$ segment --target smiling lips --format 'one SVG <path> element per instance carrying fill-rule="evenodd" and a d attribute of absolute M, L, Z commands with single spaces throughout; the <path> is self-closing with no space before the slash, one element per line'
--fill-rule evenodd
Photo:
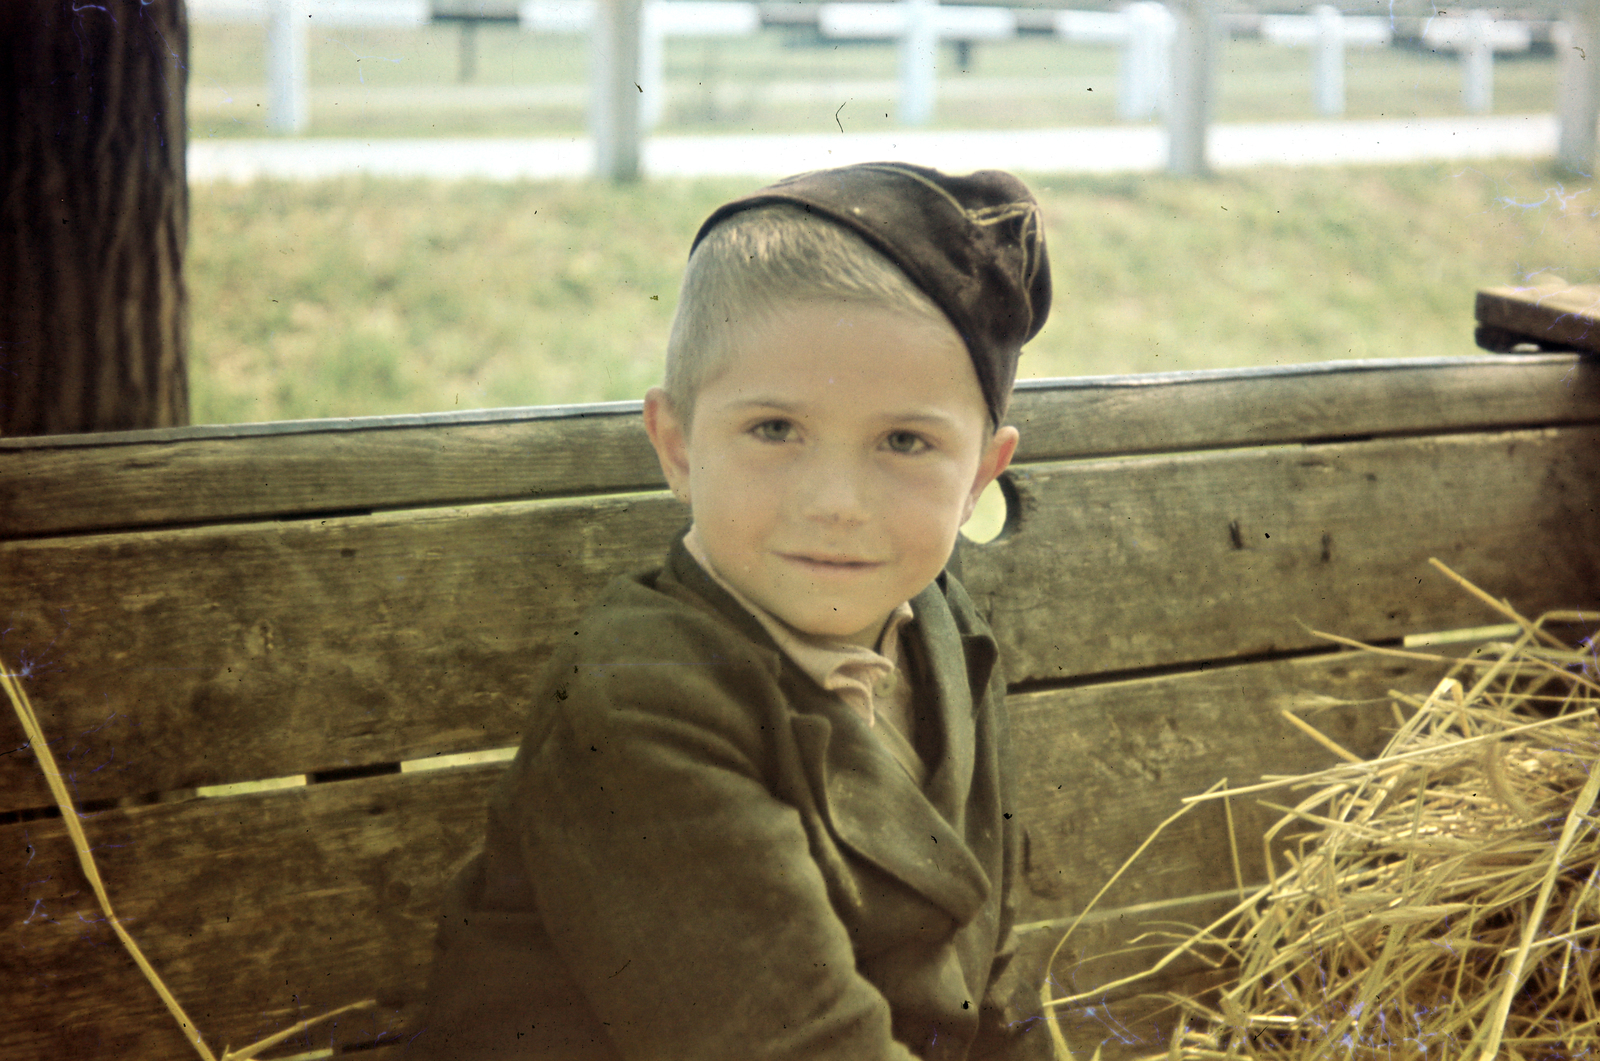
<path fill-rule="evenodd" d="M 881 562 L 827 554 L 813 555 L 790 553 L 778 553 L 784 559 L 815 570 L 837 572 L 850 572 L 868 570 L 881 566 Z"/>

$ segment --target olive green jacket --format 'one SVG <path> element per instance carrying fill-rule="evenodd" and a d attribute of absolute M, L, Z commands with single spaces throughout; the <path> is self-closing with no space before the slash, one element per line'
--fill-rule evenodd
<path fill-rule="evenodd" d="M 762 628 L 696 565 L 679 542 L 661 572 L 617 580 L 598 598 L 548 670 L 521 748 L 492 802 L 486 846 L 454 882 L 440 924 L 424 1025 L 412 1045 L 413 1058 L 698 1061 L 896 1061 L 990 1056 L 1025 1027 L 1001 1012 L 996 982 L 1009 959 L 1016 853 L 1005 714 L 995 643 L 958 582 L 946 575 L 915 598 L 903 641 L 918 670 L 918 746 L 931 769 L 922 791 L 858 715 L 779 652 Z"/>

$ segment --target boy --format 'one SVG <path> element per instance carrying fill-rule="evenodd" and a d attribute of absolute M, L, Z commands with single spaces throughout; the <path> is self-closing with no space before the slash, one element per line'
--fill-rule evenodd
<path fill-rule="evenodd" d="M 1002 421 L 1021 345 L 1042 326 L 1051 293 L 1036 203 L 1015 177 L 991 171 L 958 178 L 903 164 L 875 164 L 802 174 L 723 206 L 705 222 L 690 253 L 663 384 L 645 398 L 645 424 L 672 490 L 690 506 L 691 523 L 659 570 L 613 582 L 552 661 L 523 745 L 492 805 L 486 846 L 453 884 L 440 926 L 427 1015 L 411 1056 L 451 1058 L 875 1061 L 1009 1056 L 1018 1036 L 1047 1037 L 1003 1016 L 1000 974 L 1008 962 L 1017 837 L 1012 815 L 1003 688 L 993 638 L 945 564 L 980 491 L 1006 468 L 1019 436 Z"/>

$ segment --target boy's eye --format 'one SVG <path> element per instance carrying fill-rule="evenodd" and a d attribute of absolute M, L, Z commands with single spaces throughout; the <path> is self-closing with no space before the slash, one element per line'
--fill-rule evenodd
<path fill-rule="evenodd" d="M 914 433 L 906 431 L 897 431 L 889 434 L 885 442 L 892 451 L 900 453 L 917 453 L 927 448 L 927 444 L 923 438 Z"/>
<path fill-rule="evenodd" d="M 757 424 L 753 429 L 753 433 L 759 438 L 765 441 L 782 442 L 792 440 L 795 429 L 793 423 L 787 420 L 779 419 L 772 419 Z"/>

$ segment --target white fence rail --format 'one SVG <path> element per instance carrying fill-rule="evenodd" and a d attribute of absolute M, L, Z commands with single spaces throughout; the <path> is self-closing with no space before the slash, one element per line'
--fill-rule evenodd
<path fill-rule="evenodd" d="M 667 37 L 738 37 L 755 35 L 762 28 L 759 8 L 753 3 L 718 0 L 646 0 L 642 7 L 639 84 L 640 125 L 646 131 L 656 128 L 664 114 L 665 98 L 664 55 Z M 519 23 L 525 31 L 563 34 L 590 35 L 595 24 L 597 0 L 526 0 L 519 8 Z"/>
<path fill-rule="evenodd" d="M 1117 111 L 1124 120 L 1143 120 L 1165 113 L 1173 124 L 1174 156 L 1198 153 L 1203 168 L 1205 110 L 1189 98 L 1210 75 L 1212 26 L 1192 28 L 1157 0 L 1135 0 L 1116 12 L 1056 11 L 1047 23 L 1059 39 L 1121 47 Z M 525 0 L 517 10 L 524 30 L 590 36 L 598 62 L 616 49 L 609 21 L 597 19 L 597 2 L 606 2 L 613 17 L 637 9 L 629 24 L 638 35 L 633 71 L 612 70 L 606 75 L 637 89 L 639 131 L 658 126 L 665 106 L 664 43 L 667 37 L 736 37 L 756 34 L 764 25 L 760 6 L 737 0 Z M 435 0 L 188 0 L 193 21 L 263 24 L 266 29 L 269 87 L 269 128 L 291 134 L 305 131 L 309 125 L 307 31 L 313 28 L 341 26 L 417 28 L 435 19 Z M 938 43 L 1004 40 L 1018 34 L 1018 12 L 1003 7 L 941 6 L 938 0 L 824 3 L 816 7 L 816 26 L 824 37 L 899 41 L 900 122 L 926 126 L 935 115 Z M 1377 47 L 1392 43 L 1394 21 L 1385 17 L 1350 17 L 1327 5 L 1308 15 L 1261 16 L 1258 29 L 1261 38 L 1278 45 L 1309 48 L 1313 100 L 1318 113 L 1331 116 L 1345 112 L 1345 52 L 1348 47 Z M 1421 35 L 1423 45 L 1460 54 L 1463 108 L 1472 114 L 1492 109 L 1494 54 L 1528 50 L 1533 36 L 1526 22 L 1496 20 L 1480 10 L 1459 17 L 1436 17 L 1426 22 Z M 1571 42 L 1594 40 L 1596 29 L 1581 22 L 1557 27 L 1563 71 L 1562 124 L 1581 126 L 1563 139 L 1563 157 L 1594 143 L 1593 117 L 1600 78 L 1588 63 L 1576 69 L 1572 56 L 1586 52 Z M 602 118 L 594 129 L 598 140 L 610 135 Z M 1198 131 L 1175 127 L 1198 123 Z M 441 12 L 439 17 L 471 17 Z"/>
<path fill-rule="evenodd" d="M 850 39 L 891 39 L 900 41 L 900 119 L 903 124 L 916 126 L 930 124 L 935 112 L 938 43 L 945 40 L 990 41 L 1007 39 L 1017 35 L 1017 17 L 1011 9 L 973 6 L 942 6 L 935 0 L 903 0 L 895 3 L 834 3 L 820 5 L 817 28 L 823 37 Z"/>
<path fill-rule="evenodd" d="M 1057 11 L 1052 24 L 1057 38 L 1080 43 L 1116 44 L 1122 47 L 1118 87 L 1118 114 L 1125 120 L 1139 120 L 1154 117 L 1169 110 L 1171 56 L 1175 38 L 1176 20 L 1167 6 L 1154 0 L 1136 0 L 1117 12 Z"/>

